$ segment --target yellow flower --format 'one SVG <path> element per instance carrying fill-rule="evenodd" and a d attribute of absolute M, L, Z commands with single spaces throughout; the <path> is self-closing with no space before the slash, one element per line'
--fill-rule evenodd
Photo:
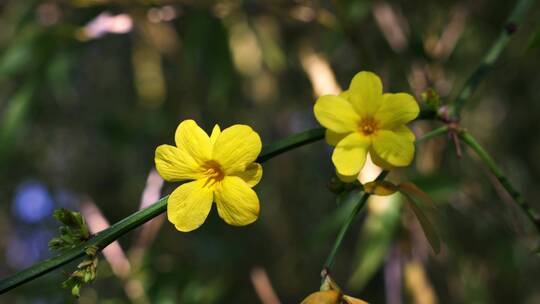
<path fill-rule="evenodd" d="M 357 175 L 363 167 L 368 151 L 375 164 L 385 169 L 390 169 L 409 165 L 413 160 L 415 135 L 404 125 L 419 116 L 419 107 L 413 96 L 405 93 L 383 94 L 381 81 L 378 76 L 373 73 L 364 71 L 359 73 L 352 79 L 349 89 L 338 96 L 332 95 L 326 95 L 319 98 L 314 107 L 315 118 L 326 128 L 326 139 L 329 144 L 335 147 L 332 158 L 338 174 L 343 180 L 349 180 Z"/>
<path fill-rule="evenodd" d="M 219 125 L 215 125 L 210 137 L 192 120 L 186 120 L 181 122 L 176 131 L 175 138 L 176 146 L 162 145 L 157 148 L 155 154 L 155 161 L 158 172 L 165 180 L 173 182 L 180 181 L 193 180 L 181 185 L 173 191 L 168 200 L 167 213 L 168 219 L 180 231 L 187 232 L 198 228 L 206 219 L 215 200 L 218 214 L 226 223 L 236 226 L 248 225 L 256 220 L 259 214 L 259 201 L 257 195 L 252 189 L 260 180 L 262 176 L 262 166 L 254 162 L 261 151 L 261 141 L 259 135 L 248 126 L 244 125 L 234 125 L 220 132 Z"/>

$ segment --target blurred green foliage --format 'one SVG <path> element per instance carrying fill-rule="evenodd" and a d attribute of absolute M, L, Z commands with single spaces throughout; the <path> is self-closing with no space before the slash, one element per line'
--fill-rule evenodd
<path fill-rule="evenodd" d="M 119 0 L 11 1 L 0 3 L 0 233 L 0 276 L 5 276 L 20 269 L 9 259 L 25 234 L 57 230 L 52 220 L 26 224 L 15 212 L 14 201 L 19 184 L 34 179 L 46 185 L 57 206 L 63 206 L 63 194 L 68 193 L 75 208 L 90 197 L 112 223 L 137 210 L 157 145 L 172 142 L 175 127 L 183 119 L 194 118 L 209 131 L 216 122 L 225 127 L 236 122 L 250 125 L 261 134 L 264 144 L 316 125 L 311 109 L 316 96 L 304 58 L 313 53 L 324 59 L 343 88 L 358 70 L 369 69 L 381 75 L 387 91 L 409 91 L 418 96 L 430 86 L 439 93 L 441 102 L 450 102 L 499 32 L 513 2 L 396 1 L 380 2 L 346 0 L 328 1 L 124 1 Z M 251 274 L 255 267 L 263 267 L 282 303 L 296 303 L 318 288 L 320 269 L 342 222 L 351 207 L 346 198 L 339 199 L 326 188 L 334 174 L 327 145 L 321 141 L 266 162 L 263 180 L 256 189 L 261 199 L 261 217 L 255 224 L 241 229 L 224 225 L 213 211 L 205 225 L 193 233 L 181 234 L 166 222 L 139 256 L 136 232 L 119 239 L 133 267 L 129 277 L 118 277 L 107 263 L 100 263 L 96 282 L 81 289 L 80 303 L 255 303 L 259 300 Z M 397 292 L 406 304 L 420 301 L 415 295 L 430 287 L 440 303 L 535 303 L 539 301 L 540 261 L 529 251 L 535 244 L 534 231 L 482 165 L 467 154 L 458 159 L 453 146 L 445 137 L 419 145 L 415 165 L 392 174 L 390 180 L 415 182 L 438 202 L 439 216 L 434 222 L 445 244 L 440 255 L 433 256 L 413 216 L 397 203 L 385 214 L 369 214 L 356 222 L 336 260 L 333 278 L 344 284 L 359 270 L 363 276 L 349 293 L 376 304 L 388 301 Z M 463 117 L 463 125 L 486 146 L 535 209 L 539 210 L 540 146 L 538 94 L 540 59 L 537 53 L 539 6 L 530 11 L 503 56 L 478 90 Z M 66 277 L 60 272 L 36 280 L 3 295 L 2 302 L 31 303 L 61 303 L 73 301 L 59 284 Z M 425 282 L 403 271 L 392 284 L 385 269 L 391 262 L 405 267 L 418 260 L 423 267 Z M 411 125 L 418 135 L 438 125 L 431 122 L 416 122 Z M 162 193 L 170 192 L 174 185 L 166 185 Z"/>

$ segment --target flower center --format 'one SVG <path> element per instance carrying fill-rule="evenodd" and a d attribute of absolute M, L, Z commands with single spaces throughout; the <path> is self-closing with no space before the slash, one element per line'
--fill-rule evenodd
<path fill-rule="evenodd" d="M 377 121 L 370 117 L 366 117 L 361 120 L 358 125 L 359 129 L 359 131 L 363 133 L 365 135 L 370 135 L 376 132 L 378 128 L 378 126 Z"/>
<path fill-rule="evenodd" d="M 202 167 L 206 170 L 203 173 L 207 178 L 206 186 L 211 186 L 220 181 L 225 177 L 225 174 L 221 167 L 219 163 L 213 160 L 209 160 L 211 161 L 207 161 Z"/>

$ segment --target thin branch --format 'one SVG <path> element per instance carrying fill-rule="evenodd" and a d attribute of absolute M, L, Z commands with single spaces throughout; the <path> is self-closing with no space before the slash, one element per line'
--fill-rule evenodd
<path fill-rule="evenodd" d="M 296 134 L 295 134 L 264 147 L 263 148 L 260 156 L 258 157 L 257 162 L 262 163 L 269 159 L 293 149 L 319 140 L 323 139 L 325 135 L 325 128 L 316 128 Z"/>
<path fill-rule="evenodd" d="M 0 281 L 0 295 L 20 285 L 37 278 L 85 255 L 85 249 L 91 246 L 96 246 L 100 249 L 102 249 L 123 235 L 145 223 L 166 211 L 168 195 L 146 208 L 136 212 L 116 223 L 109 228 L 97 234 L 87 242 L 65 252 L 58 256 L 40 262 L 26 269 L 16 273 Z M 262 163 L 280 154 L 295 148 L 324 138 L 324 129 L 317 128 L 297 134 L 291 136 L 264 147 L 262 153 L 256 161 Z"/>
<path fill-rule="evenodd" d="M 165 212 L 168 196 L 165 196 L 149 207 L 136 212 L 116 223 L 109 228 L 97 234 L 87 242 L 67 251 L 60 255 L 38 263 L 26 269 L 16 273 L 0 281 L 0 295 L 13 288 L 39 277 L 81 257 L 85 255 L 85 249 L 91 246 L 96 246 L 100 249 L 105 247 L 129 231 L 134 229 L 158 215 Z"/>
<path fill-rule="evenodd" d="M 426 133 L 420 137 L 415 141 L 415 144 L 418 144 L 423 142 L 427 140 L 442 134 L 448 132 L 449 128 L 447 125 L 445 125 L 430 131 Z"/>
<path fill-rule="evenodd" d="M 506 191 L 523 211 L 534 226 L 540 235 L 540 216 L 525 200 L 521 194 L 510 182 L 501 169 L 490 155 L 475 139 L 471 134 L 465 131 L 461 131 L 458 135 L 461 140 L 472 149 L 495 176 Z"/>
<path fill-rule="evenodd" d="M 370 194 L 364 191 L 359 197 L 353 209 L 344 223 L 340 229 L 333 246 L 328 256 L 323 268 L 323 271 L 328 270 L 333 266 L 334 260 L 338 250 L 339 249 L 344 238 L 349 229 L 357 215 L 363 207 L 369 198 Z M 377 181 L 383 180 L 390 171 L 382 171 L 376 178 Z M 324 274 L 323 279 L 324 281 Z"/>
<path fill-rule="evenodd" d="M 453 104 L 449 105 L 449 116 L 457 118 L 465 104 L 469 99 L 473 92 L 487 73 L 493 66 L 496 61 L 509 42 L 511 37 L 518 28 L 519 23 L 522 21 L 524 15 L 531 7 L 535 0 L 519 0 L 511 12 L 498 38 L 484 56 L 480 64 L 468 79 Z"/>

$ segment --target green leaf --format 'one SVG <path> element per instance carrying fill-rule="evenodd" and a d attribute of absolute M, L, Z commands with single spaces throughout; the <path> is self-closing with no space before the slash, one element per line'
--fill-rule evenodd
<path fill-rule="evenodd" d="M 422 210 L 420 206 L 417 202 L 408 191 L 400 187 L 401 192 L 404 196 L 408 202 L 407 206 L 412 210 L 416 217 L 419 222 L 425 236 L 433 250 L 437 254 L 440 252 L 441 242 L 437 232 L 434 226 Z"/>

